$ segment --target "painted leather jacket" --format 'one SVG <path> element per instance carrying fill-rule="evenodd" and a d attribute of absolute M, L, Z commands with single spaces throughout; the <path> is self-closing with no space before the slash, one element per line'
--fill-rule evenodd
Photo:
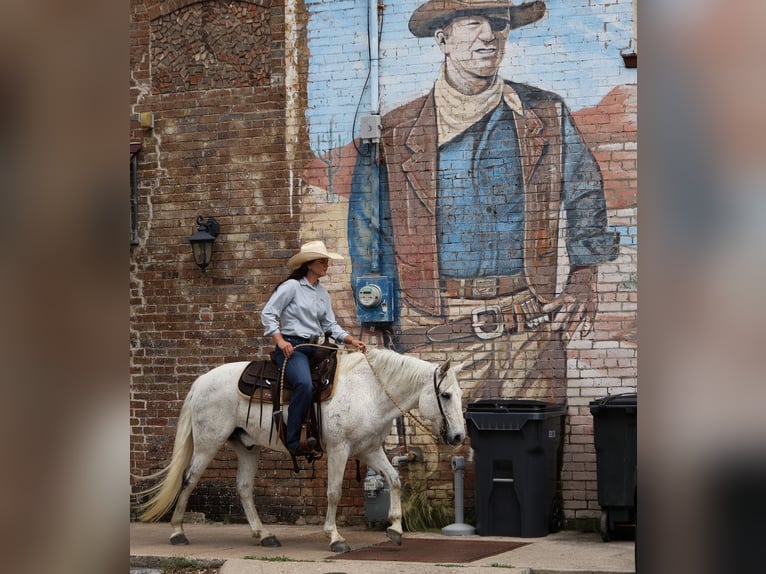
<path fill-rule="evenodd" d="M 432 92 L 386 114 L 382 120 L 381 156 L 378 162 L 371 156 L 369 144 L 361 146 L 352 180 L 349 213 L 349 243 L 352 261 L 352 286 L 358 276 L 376 273 L 395 277 L 398 294 L 409 304 L 436 317 L 442 315 L 436 223 L 438 153 L 434 96 Z M 608 229 L 602 177 L 597 163 L 582 139 L 563 101 L 555 94 L 526 85 L 505 81 L 504 92 L 522 105 L 513 114 L 516 129 L 524 189 L 524 274 L 529 287 L 543 304 L 556 294 L 560 222 L 563 213 L 566 218 L 566 249 L 570 266 L 596 265 L 616 258 L 619 237 Z M 379 202 L 371 182 L 374 170 L 379 170 Z"/>

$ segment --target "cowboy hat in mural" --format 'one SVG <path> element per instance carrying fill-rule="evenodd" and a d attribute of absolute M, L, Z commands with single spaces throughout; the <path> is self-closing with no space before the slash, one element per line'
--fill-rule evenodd
<path fill-rule="evenodd" d="M 540 0 L 517 5 L 509 0 L 429 0 L 417 8 L 413 13 L 409 21 L 409 30 L 417 37 L 432 37 L 436 30 L 445 26 L 455 17 L 477 15 L 508 20 L 512 30 L 535 22 L 544 16 L 546 9 L 546 4 Z"/>
<path fill-rule="evenodd" d="M 329 253 L 323 241 L 311 241 L 302 245 L 299 252 L 290 258 L 287 263 L 288 269 L 296 269 L 303 264 L 314 260 L 327 258 L 337 260 L 342 260 L 343 256 L 334 252 Z"/>

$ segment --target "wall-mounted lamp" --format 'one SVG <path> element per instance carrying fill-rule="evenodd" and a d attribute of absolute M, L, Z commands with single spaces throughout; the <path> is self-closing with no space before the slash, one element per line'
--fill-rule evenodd
<path fill-rule="evenodd" d="M 201 215 L 196 218 L 198 228 L 195 234 L 187 239 L 191 244 L 194 260 L 204 273 L 212 258 L 213 243 L 219 234 L 219 223 L 212 217 L 207 217 L 207 220 Z"/>

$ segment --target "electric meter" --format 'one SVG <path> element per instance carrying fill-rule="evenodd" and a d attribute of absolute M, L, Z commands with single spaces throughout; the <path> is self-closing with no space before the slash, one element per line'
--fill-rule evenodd
<path fill-rule="evenodd" d="M 389 276 L 370 275 L 355 278 L 355 293 L 357 317 L 360 323 L 390 323 L 395 321 L 396 303 L 394 295 L 394 282 Z"/>
<path fill-rule="evenodd" d="M 374 284 L 368 284 L 358 289 L 358 297 L 359 303 L 365 307 L 374 307 L 380 305 L 382 298 L 382 292 L 379 286 Z"/>

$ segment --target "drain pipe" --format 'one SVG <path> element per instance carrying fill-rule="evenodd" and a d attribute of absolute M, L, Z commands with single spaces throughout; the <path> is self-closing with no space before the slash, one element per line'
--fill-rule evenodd
<path fill-rule="evenodd" d="M 462 536 L 475 534 L 475 528 L 463 522 L 464 518 L 464 483 L 463 478 L 465 466 L 465 459 L 461 456 L 454 456 L 452 459 L 452 467 L 454 474 L 455 506 L 455 522 L 441 529 L 443 535 L 458 536 Z"/>

